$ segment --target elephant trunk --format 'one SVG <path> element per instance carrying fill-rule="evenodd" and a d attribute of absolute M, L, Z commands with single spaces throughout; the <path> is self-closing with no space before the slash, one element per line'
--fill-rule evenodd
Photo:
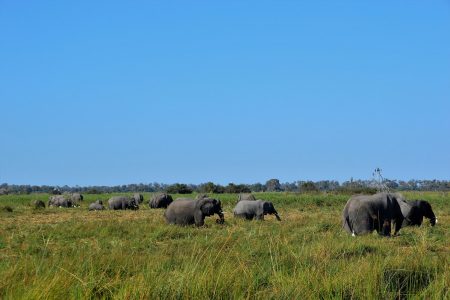
<path fill-rule="evenodd" d="M 218 222 L 216 223 L 223 224 L 225 220 L 224 219 L 224 215 L 222 211 L 220 211 L 217 213 L 219 217 L 219 219 L 215 221 Z"/>
<path fill-rule="evenodd" d="M 430 219 L 431 226 L 435 226 L 437 222 L 437 218 L 435 216 L 431 218 Z"/>
<path fill-rule="evenodd" d="M 280 221 L 281 221 L 281 219 L 276 211 L 274 214 L 277 220 Z"/>

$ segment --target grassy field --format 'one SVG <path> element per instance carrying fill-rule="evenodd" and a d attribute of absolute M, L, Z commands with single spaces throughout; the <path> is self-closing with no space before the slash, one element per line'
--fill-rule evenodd
<path fill-rule="evenodd" d="M 107 199 L 112 195 L 86 195 L 82 207 L 70 209 L 56 208 L 36 210 L 29 205 L 33 199 L 42 199 L 47 203 L 48 195 L 0 195 L 0 299 L 138 298 L 165 299 L 257 298 L 296 299 L 392 299 L 396 298 L 431 299 L 448 299 L 450 275 L 450 193 L 404 193 L 410 199 L 422 198 L 430 201 L 440 222 L 433 229 L 427 220 L 422 228 L 403 228 L 398 237 L 384 238 L 376 234 L 352 238 L 341 229 L 341 212 L 349 196 L 345 195 L 274 193 L 257 194 L 259 198 L 273 201 L 283 221 L 278 223 L 271 215 L 264 221 L 247 221 L 234 219 L 231 212 L 237 195 L 214 195 L 223 202 L 226 222 L 223 226 L 214 223 L 216 217 L 207 219 L 204 228 L 170 226 L 165 224 L 162 210 L 150 210 L 147 204 L 150 194 L 145 194 L 145 202 L 139 211 L 113 211 L 89 212 L 87 206 L 98 198 Z M 5 211 L 4 206 L 10 206 L 14 212 Z"/>

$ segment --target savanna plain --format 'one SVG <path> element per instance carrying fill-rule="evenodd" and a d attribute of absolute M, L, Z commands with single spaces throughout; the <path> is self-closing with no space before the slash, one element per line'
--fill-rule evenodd
<path fill-rule="evenodd" d="M 233 218 L 232 211 L 238 197 L 233 194 L 219 194 L 211 196 L 221 200 L 225 215 L 225 225 L 215 224 L 216 216 L 207 218 L 205 227 L 180 227 L 166 224 L 163 215 L 164 209 L 150 209 L 147 204 L 152 194 L 144 193 L 145 200 L 138 211 L 87 211 L 88 204 L 100 198 L 106 203 L 113 194 L 87 195 L 79 208 L 56 208 L 34 209 L 30 203 L 37 199 L 48 201 L 48 194 L 0 195 L 0 299 L 106 299 L 110 298 L 143 299 L 437 299 L 449 299 L 450 260 L 450 194 L 445 192 L 403 192 L 407 199 L 424 199 L 430 202 L 439 222 L 433 228 L 425 218 L 423 226 L 402 228 L 398 236 L 387 238 L 375 234 L 352 237 L 341 229 L 341 212 L 350 195 L 317 193 L 311 194 L 279 193 L 256 193 L 257 198 L 272 201 L 282 218 L 280 223 L 272 216 L 266 216 L 266 221 L 247 221 Z"/>

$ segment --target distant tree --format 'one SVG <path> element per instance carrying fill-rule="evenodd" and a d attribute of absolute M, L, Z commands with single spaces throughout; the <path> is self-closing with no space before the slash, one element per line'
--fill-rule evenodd
<path fill-rule="evenodd" d="M 309 181 L 302 183 L 300 187 L 300 191 L 303 192 L 318 192 L 319 190 L 314 183 L 315 182 Z"/>
<path fill-rule="evenodd" d="M 337 190 L 340 186 L 339 182 L 334 180 L 321 180 L 323 181 L 314 182 L 315 186 L 321 191 L 332 191 Z"/>
<path fill-rule="evenodd" d="M 282 190 L 281 187 L 280 183 L 278 179 L 271 179 L 266 182 L 266 191 L 271 192 L 278 192 Z"/>
<path fill-rule="evenodd" d="M 29 185 L 25 186 L 22 186 L 20 189 L 20 194 L 31 194 L 32 190 L 31 186 L 27 186 Z"/>
<path fill-rule="evenodd" d="M 233 183 L 229 183 L 225 188 L 225 192 L 228 193 L 250 193 L 251 191 L 247 185 L 241 184 L 237 185 Z"/>
<path fill-rule="evenodd" d="M 101 193 L 98 189 L 94 188 L 91 188 L 85 192 L 88 194 L 101 194 Z"/>
<path fill-rule="evenodd" d="M 298 187 L 296 183 L 294 182 L 291 183 L 287 182 L 282 184 L 281 185 L 281 190 L 285 191 L 286 192 L 293 192 L 298 190 Z"/>
<path fill-rule="evenodd" d="M 212 182 L 206 182 L 208 183 L 200 184 L 198 187 L 198 192 L 203 193 L 224 193 L 224 189 L 225 190 L 223 186 L 217 185 Z"/>
<path fill-rule="evenodd" d="M 384 182 L 385 185 L 390 189 L 396 189 L 400 186 L 399 185 L 395 180 L 390 180 L 386 179 Z"/>
<path fill-rule="evenodd" d="M 185 184 L 176 183 L 176 184 L 171 185 L 166 188 L 166 192 L 168 193 L 175 194 L 190 194 L 194 191 L 192 189 Z"/>
<path fill-rule="evenodd" d="M 249 186 L 249 187 L 252 192 L 263 192 L 264 190 L 264 185 L 260 183 L 256 183 Z"/>

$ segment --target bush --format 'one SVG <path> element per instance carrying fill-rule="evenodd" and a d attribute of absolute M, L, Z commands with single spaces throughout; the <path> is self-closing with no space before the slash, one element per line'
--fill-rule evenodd
<path fill-rule="evenodd" d="M 216 193 L 216 194 L 220 193 L 224 193 L 225 189 L 223 186 L 217 185 L 212 182 L 209 182 L 199 185 L 198 189 L 200 193 Z"/>
<path fill-rule="evenodd" d="M 192 189 L 185 184 L 181 184 L 178 183 L 171 185 L 166 188 L 166 192 L 172 194 L 190 194 L 194 191 Z"/>
<path fill-rule="evenodd" d="M 90 189 L 85 192 L 88 194 L 101 194 L 102 192 L 94 188 Z"/>
<path fill-rule="evenodd" d="M 236 185 L 232 183 L 231 183 L 226 186 L 225 188 L 225 192 L 228 193 L 250 193 L 251 191 L 248 186 L 247 186 L 243 184 Z"/>
<path fill-rule="evenodd" d="M 303 192 L 318 192 L 319 190 L 316 186 L 312 181 L 308 181 L 308 182 L 303 183 L 300 188 L 300 191 Z"/>

